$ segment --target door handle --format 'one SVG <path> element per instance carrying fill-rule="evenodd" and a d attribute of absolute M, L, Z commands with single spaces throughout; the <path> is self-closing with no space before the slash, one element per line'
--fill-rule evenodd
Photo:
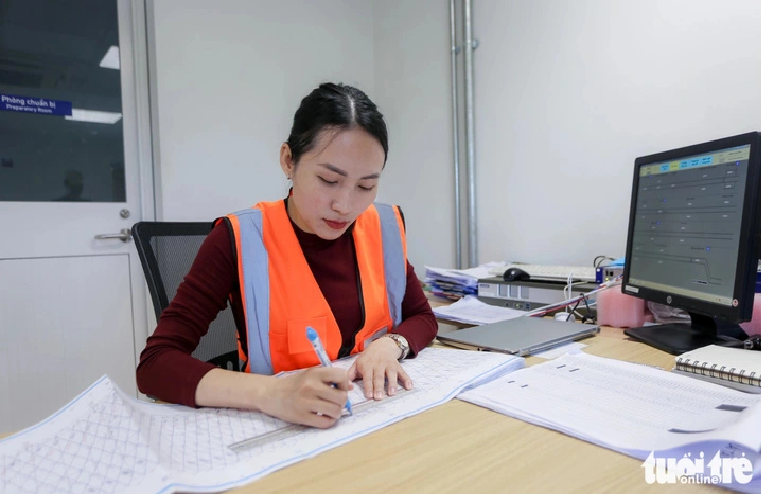
<path fill-rule="evenodd" d="M 119 239 L 123 242 L 129 242 L 131 238 L 131 233 L 129 228 L 124 228 L 120 230 L 120 233 L 110 234 L 99 234 L 94 236 L 94 238 L 99 240 L 114 239 Z"/>

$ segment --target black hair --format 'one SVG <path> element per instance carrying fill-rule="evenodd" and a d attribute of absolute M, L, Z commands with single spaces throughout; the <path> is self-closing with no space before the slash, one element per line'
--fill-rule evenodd
<path fill-rule="evenodd" d="M 384 167 L 388 154 L 388 136 L 387 129 L 383 116 L 375 105 L 364 92 L 356 88 L 338 83 L 322 83 L 302 100 L 294 116 L 293 126 L 286 142 L 290 148 L 294 162 L 298 163 L 302 155 L 312 150 L 321 131 L 332 129 L 339 131 L 354 128 L 361 128 L 377 139 L 384 151 Z"/>

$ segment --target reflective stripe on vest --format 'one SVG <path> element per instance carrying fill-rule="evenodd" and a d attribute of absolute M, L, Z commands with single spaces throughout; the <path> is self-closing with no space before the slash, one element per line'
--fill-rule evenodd
<path fill-rule="evenodd" d="M 380 217 L 384 259 L 384 267 L 389 308 L 395 328 L 399 325 L 402 317 L 401 310 L 402 302 L 406 289 L 406 242 L 403 242 L 403 237 L 400 229 L 401 219 L 397 209 L 388 204 L 376 203 L 375 207 Z"/>
<path fill-rule="evenodd" d="M 243 301 L 244 317 L 249 329 L 247 333 L 247 350 L 246 361 L 241 361 L 240 369 L 249 368 L 251 373 L 272 374 L 269 335 L 269 331 L 250 331 L 252 327 L 269 328 L 269 267 L 267 251 L 262 238 L 262 211 L 258 209 L 248 209 L 228 215 L 233 230 L 235 239 L 239 281 Z M 240 360 L 244 358 L 239 347 Z"/>
<path fill-rule="evenodd" d="M 305 348 L 300 338 L 305 341 L 304 324 L 311 323 L 318 330 L 331 358 L 336 359 L 340 343 L 340 335 L 335 320 L 306 263 L 282 201 L 272 203 L 260 203 L 253 208 L 228 215 L 235 239 L 240 284 L 247 330 L 247 356 L 241 351 L 241 359 L 246 358 L 247 364 L 240 367 L 254 373 L 267 374 L 316 364 L 316 356 Z M 363 293 L 366 312 L 366 324 L 357 334 L 352 354 L 362 350 L 369 342 L 387 332 L 401 322 L 401 307 L 406 287 L 406 243 L 401 216 L 397 207 L 384 204 L 374 204 L 356 220 L 353 233 L 358 267 L 363 283 Z M 372 268 L 382 262 L 385 285 L 378 293 L 378 271 Z M 302 287 L 282 286 L 290 279 L 303 279 Z M 378 295 L 384 296 L 383 313 L 379 313 Z M 274 257 L 268 254 L 267 245 L 274 249 Z M 293 255 L 286 262 L 287 250 Z M 299 303 L 301 298 L 306 299 L 305 306 Z M 270 290 L 276 290 L 275 300 Z M 381 324 L 384 317 L 388 317 L 387 322 Z M 273 236 L 265 239 L 266 232 Z"/>

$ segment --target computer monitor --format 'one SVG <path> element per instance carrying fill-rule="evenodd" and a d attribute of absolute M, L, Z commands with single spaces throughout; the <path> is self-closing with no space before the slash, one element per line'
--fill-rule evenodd
<path fill-rule="evenodd" d="M 751 320 L 759 255 L 761 155 L 761 134 L 754 132 L 637 158 L 635 162 L 625 266 L 622 284 L 623 293 L 688 311 L 692 324 L 655 325 L 624 330 L 630 337 L 676 355 L 711 344 L 737 346 L 747 337 L 737 323 Z"/>

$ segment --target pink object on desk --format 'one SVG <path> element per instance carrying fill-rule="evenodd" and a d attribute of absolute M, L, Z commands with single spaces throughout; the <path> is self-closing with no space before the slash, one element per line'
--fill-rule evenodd
<path fill-rule="evenodd" d="M 752 321 L 740 324 L 742 328 L 748 336 L 755 335 L 761 335 L 761 294 L 757 293 L 755 295 L 752 317 Z"/>
<path fill-rule="evenodd" d="M 648 311 L 644 300 L 622 293 L 620 287 L 614 287 L 598 293 L 596 298 L 597 304 L 597 323 L 601 325 L 623 328 L 639 327 L 643 326 L 645 322 L 653 322 L 653 315 Z"/>

